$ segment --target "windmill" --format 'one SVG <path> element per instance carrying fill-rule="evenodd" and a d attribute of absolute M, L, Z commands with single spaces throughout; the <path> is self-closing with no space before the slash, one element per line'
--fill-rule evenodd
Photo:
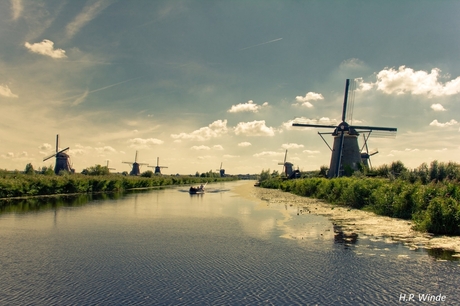
<path fill-rule="evenodd" d="M 351 116 L 347 117 L 347 106 L 350 83 L 348 78 L 346 82 L 342 114 L 342 121 L 338 126 L 313 124 L 293 123 L 293 126 L 324 128 L 330 128 L 334 129 L 332 133 L 330 133 L 334 138 L 333 149 L 328 145 L 332 152 L 328 176 L 329 178 L 343 176 L 345 167 L 349 167 L 353 170 L 358 170 L 358 164 L 361 163 L 361 154 L 358 145 L 358 140 L 359 132 L 372 132 L 375 134 L 388 135 L 392 136 L 396 134 L 398 128 L 383 127 L 361 126 L 351 125 L 346 122 L 347 119 L 351 120 Z M 321 135 L 327 133 L 318 133 L 327 144 L 327 143 Z"/>
<path fill-rule="evenodd" d="M 369 132 L 367 136 L 367 138 L 365 134 L 363 134 L 364 142 L 364 144 L 362 148 L 361 149 L 361 160 L 364 166 L 368 167 L 368 168 L 372 169 L 372 164 L 370 158 L 372 156 L 378 153 L 378 150 L 376 150 L 370 153 L 368 147 L 367 142 L 370 136 L 371 132 Z M 367 150 L 363 151 L 364 147 Z"/>
<path fill-rule="evenodd" d="M 62 150 L 59 150 L 59 135 L 57 135 L 56 138 L 56 152 L 48 157 L 44 158 L 43 161 L 45 161 L 53 157 L 56 157 L 56 160 L 54 170 L 55 174 L 59 174 L 61 170 L 62 171 L 66 171 L 71 173 L 75 172 L 70 163 L 70 158 L 68 154 L 64 153 L 65 151 L 69 150 L 69 147 L 66 148 Z"/>
<path fill-rule="evenodd" d="M 282 171 L 288 179 L 292 174 L 293 172 L 293 164 L 289 162 L 286 162 L 287 156 L 287 154 L 288 150 L 286 149 L 284 160 L 284 162 L 281 162 L 277 164 L 279 165 L 283 165 L 283 169 Z"/>
<path fill-rule="evenodd" d="M 143 165 L 149 165 L 146 163 L 138 163 L 137 161 L 138 151 L 136 151 L 135 158 L 134 162 L 124 162 L 122 163 L 130 164 L 132 165 L 132 169 L 130 173 L 130 175 L 134 175 L 136 176 L 140 175 L 140 166 Z"/>
<path fill-rule="evenodd" d="M 222 165 L 223 163 L 221 162 L 220 168 L 215 171 L 219 171 L 220 177 L 224 177 L 225 175 L 225 169 L 222 169 Z"/>
<path fill-rule="evenodd" d="M 159 157 L 157 157 L 157 165 L 155 166 L 149 166 L 147 167 L 151 167 L 155 169 L 154 172 L 154 174 L 161 174 L 161 168 L 169 168 L 165 166 L 159 166 Z"/>
<path fill-rule="evenodd" d="M 109 160 L 105 160 L 107 161 L 107 165 L 106 166 L 108 170 L 117 170 L 114 168 L 109 168 Z"/>

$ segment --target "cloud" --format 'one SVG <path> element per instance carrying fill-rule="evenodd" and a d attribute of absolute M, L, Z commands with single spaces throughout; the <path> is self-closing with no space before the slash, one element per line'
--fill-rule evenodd
<path fill-rule="evenodd" d="M 286 144 L 282 144 L 282 148 L 285 149 L 293 149 L 302 148 L 305 146 L 301 144 L 292 143 L 288 143 Z"/>
<path fill-rule="evenodd" d="M 226 154 L 222 156 L 225 158 L 238 158 L 241 156 L 237 155 L 232 155 Z"/>
<path fill-rule="evenodd" d="M 341 69 L 346 68 L 351 68 L 355 69 L 357 68 L 361 68 L 364 66 L 364 62 L 356 58 L 352 58 L 350 59 L 344 60 L 340 65 L 340 67 Z"/>
<path fill-rule="evenodd" d="M 260 120 L 262 121 L 242 122 L 238 123 L 236 127 L 235 126 L 234 131 L 236 135 L 241 135 L 239 134 L 250 136 L 274 136 L 275 134 L 275 130 L 271 127 L 267 127 L 265 124 L 265 120 Z"/>
<path fill-rule="evenodd" d="M 52 148 L 51 144 L 47 143 L 44 143 L 38 147 L 41 150 L 48 151 L 52 149 Z"/>
<path fill-rule="evenodd" d="M 217 120 L 210 124 L 206 127 L 203 127 L 190 133 L 171 134 L 171 137 L 177 140 L 182 139 L 194 140 L 203 141 L 210 140 L 208 139 L 219 137 L 224 134 L 228 132 L 227 125 L 227 120 Z"/>
<path fill-rule="evenodd" d="M 128 143 L 130 143 L 130 147 L 135 148 L 139 148 L 137 149 L 143 148 L 147 148 L 153 145 L 160 145 L 164 143 L 164 141 L 158 139 L 152 138 L 145 139 L 141 138 L 136 138 L 128 140 Z"/>
<path fill-rule="evenodd" d="M 209 146 L 201 145 L 199 146 L 193 146 L 189 149 L 200 151 L 201 150 L 210 150 L 210 147 Z"/>
<path fill-rule="evenodd" d="M 101 11 L 102 11 L 111 4 L 109 0 L 98 0 L 94 1 L 88 1 L 92 3 L 86 5 L 83 9 L 81 13 L 77 15 L 73 21 L 69 23 L 66 27 L 67 36 L 70 38 L 74 36 L 77 33 L 88 23 L 99 15 Z"/>
<path fill-rule="evenodd" d="M 439 104 L 433 104 L 431 105 L 431 109 L 433 109 L 435 111 L 446 111 L 446 110 L 442 105 L 438 103 Z"/>
<path fill-rule="evenodd" d="M 110 153 L 115 153 L 116 151 L 113 147 L 109 146 L 106 146 L 102 147 L 96 147 L 95 150 L 99 153 L 107 152 Z"/>
<path fill-rule="evenodd" d="M 460 77 L 445 83 L 444 84 L 439 81 L 441 69 L 433 68 L 430 73 L 421 70 L 417 71 L 414 70 L 405 66 L 400 66 L 397 70 L 393 68 L 387 68 L 377 73 L 377 81 L 374 83 L 368 83 L 360 82 L 360 89 L 374 87 L 378 90 L 388 94 L 402 95 L 403 94 L 409 93 L 413 95 L 425 95 L 428 97 L 435 97 L 454 95 L 460 93 Z"/>
<path fill-rule="evenodd" d="M 17 20 L 20 17 L 23 10 L 23 7 L 22 0 L 10 0 L 11 2 L 11 10 L 12 18 L 13 20 Z"/>
<path fill-rule="evenodd" d="M 0 87 L 0 95 L 3 96 L 12 98 L 16 98 L 19 96 L 17 95 L 12 93 L 8 86 L 6 85 L 1 84 Z"/>
<path fill-rule="evenodd" d="M 44 39 L 42 42 L 38 43 L 31 44 L 27 42 L 23 45 L 31 52 L 43 55 L 52 57 L 53 58 L 66 58 L 65 51 L 62 49 L 54 49 L 54 42 L 50 41 L 51 40 Z"/>
<path fill-rule="evenodd" d="M 242 142 L 237 144 L 239 145 L 237 146 L 243 147 L 247 147 L 253 145 L 249 142 Z"/>
<path fill-rule="evenodd" d="M 297 130 L 303 127 L 293 127 L 292 124 L 295 123 L 309 124 L 330 125 L 338 125 L 338 121 L 335 119 L 331 119 L 327 117 L 322 117 L 318 119 L 311 119 L 303 117 L 299 117 L 292 120 L 287 121 L 282 124 L 282 127 L 287 130 Z"/>
<path fill-rule="evenodd" d="M 257 113 L 262 107 L 267 106 L 268 106 L 268 102 L 266 102 L 261 105 L 253 104 L 255 103 L 251 100 L 250 100 L 246 103 L 241 103 L 236 105 L 232 105 L 232 107 L 226 112 L 233 113 L 246 112 L 250 112 Z"/>
<path fill-rule="evenodd" d="M 307 150 L 309 149 L 301 151 L 304 153 L 311 154 L 318 154 L 321 152 L 317 150 Z"/>
<path fill-rule="evenodd" d="M 221 145 L 214 145 L 213 148 L 215 150 L 223 150 L 223 146 Z"/>
<path fill-rule="evenodd" d="M 253 154 L 254 157 L 271 156 L 271 157 L 276 156 L 284 156 L 285 152 L 266 151 L 264 151 L 259 153 Z"/>
<path fill-rule="evenodd" d="M 305 106 L 309 108 L 314 107 L 312 106 L 314 105 L 309 102 L 312 101 L 323 100 L 324 98 L 322 95 L 322 94 L 312 92 L 308 92 L 304 97 L 302 96 L 296 96 L 295 100 L 296 100 L 297 103 L 303 106 Z"/>
<path fill-rule="evenodd" d="M 452 119 L 451 120 L 445 123 L 441 123 L 436 120 L 434 120 L 428 125 L 432 126 L 441 127 L 446 127 L 456 125 L 459 123 L 456 120 Z"/>
<path fill-rule="evenodd" d="M 85 101 L 87 96 L 88 96 L 89 92 L 87 89 L 84 93 L 75 100 L 74 101 L 72 104 L 72 106 L 76 106 L 80 104 Z"/>

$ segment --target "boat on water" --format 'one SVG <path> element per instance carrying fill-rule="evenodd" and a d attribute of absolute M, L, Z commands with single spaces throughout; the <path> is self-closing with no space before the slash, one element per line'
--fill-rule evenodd
<path fill-rule="evenodd" d="M 195 187 L 191 186 L 189 190 L 189 193 L 192 194 L 204 194 L 205 190 L 205 187 L 207 183 L 204 185 L 200 185 L 199 187 Z"/>

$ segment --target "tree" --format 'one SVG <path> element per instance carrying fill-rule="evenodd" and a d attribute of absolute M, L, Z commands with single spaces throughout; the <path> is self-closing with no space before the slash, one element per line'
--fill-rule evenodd
<path fill-rule="evenodd" d="M 25 174 L 31 175 L 35 174 L 35 171 L 32 164 L 30 163 L 28 163 L 25 168 Z"/>
<path fill-rule="evenodd" d="M 95 166 L 87 168 L 82 171 L 82 174 L 95 176 L 98 175 L 106 175 L 110 174 L 108 167 L 99 165 L 95 165 Z"/>

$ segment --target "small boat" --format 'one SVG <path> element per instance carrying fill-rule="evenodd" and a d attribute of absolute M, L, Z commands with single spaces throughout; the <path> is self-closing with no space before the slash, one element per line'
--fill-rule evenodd
<path fill-rule="evenodd" d="M 205 190 L 204 189 L 207 183 L 204 185 L 200 185 L 199 187 L 195 187 L 191 186 L 189 190 L 189 193 L 192 194 L 204 194 Z"/>

